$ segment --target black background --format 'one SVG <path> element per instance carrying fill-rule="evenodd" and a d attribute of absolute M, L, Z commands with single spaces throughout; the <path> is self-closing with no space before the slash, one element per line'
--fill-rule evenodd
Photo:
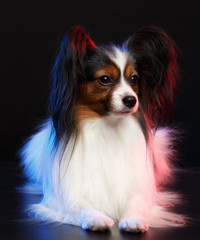
<path fill-rule="evenodd" d="M 0 97 L 1 107 L 0 111 L 1 151 L 1 156 L 0 161 L 19 161 L 15 154 L 25 139 L 46 115 L 47 100 L 49 92 L 49 74 L 53 65 L 54 61 L 60 41 L 64 34 L 74 25 L 79 25 L 85 28 L 96 44 L 110 42 L 121 43 L 138 29 L 146 25 L 153 25 L 161 27 L 172 37 L 183 52 L 183 56 L 179 61 L 182 71 L 182 88 L 173 118 L 173 123 L 177 123 L 185 130 L 186 135 L 184 140 L 180 147 L 180 151 L 182 154 L 182 166 L 200 166 L 199 155 L 200 157 L 199 135 L 200 109 L 199 105 L 200 89 L 200 56 L 199 52 L 200 46 L 200 5 L 199 1 L 165 1 L 157 0 L 151 1 L 137 0 L 119 0 L 113 1 L 103 0 L 99 1 L 91 0 L 52 1 L 48 0 L 11 0 L 1 1 L 0 6 L 0 23 L 1 27 L 0 34 L 1 77 Z"/>

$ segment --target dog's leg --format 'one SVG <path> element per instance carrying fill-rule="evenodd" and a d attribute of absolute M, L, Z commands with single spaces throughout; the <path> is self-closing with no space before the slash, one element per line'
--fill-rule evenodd
<path fill-rule="evenodd" d="M 77 203 L 76 204 L 70 212 L 69 216 L 66 218 L 66 223 L 77 225 L 83 228 L 84 229 L 95 231 L 103 231 L 110 228 L 114 225 L 114 221 L 109 217 L 107 216 L 102 212 L 97 210 L 90 205 L 87 201 L 83 200 L 82 200 Z M 72 219 L 70 216 L 73 216 Z"/>
<path fill-rule="evenodd" d="M 132 199 L 129 203 L 127 209 L 122 216 L 119 222 L 119 228 L 122 230 L 130 232 L 144 232 L 148 231 L 149 227 L 149 225 L 148 221 L 145 220 L 140 210 L 142 207 L 142 203 L 143 201 L 140 202 L 139 199 Z"/>
<path fill-rule="evenodd" d="M 143 218 L 135 216 L 137 215 L 133 213 L 131 214 L 127 214 L 122 217 L 119 223 L 119 226 L 121 230 L 131 232 L 144 232 L 148 231 L 149 225 Z"/>

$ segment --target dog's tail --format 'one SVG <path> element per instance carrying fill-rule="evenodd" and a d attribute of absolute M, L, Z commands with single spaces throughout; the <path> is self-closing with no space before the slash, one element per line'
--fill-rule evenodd
<path fill-rule="evenodd" d="M 167 227 L 183 227 L 190 222 L 191 219 L 187 216 L 173 211 L 171 210 L 176 206 L 185 202 L 182 200 L 182 196 L 178 193 L 174 192 L 159 192 L 156 200 L 156 204 L 152 210 L 152 214 L 149 220 L 150 224 L 150 227 L 157 228 L 162 227 L 160 228 Z"/>
<path fill-rule="evenodd" d="M 42 189 L 44 174 L 44 170 L 49 166 L 46 166 L 45 162 L 47 161 L 45 160 L 50 158 L 54 149 L 55 133 L 51 120 L 49 120 L 44 123 L 37 129 L 37 133 L 30 137 L 22 148 L 19 153 L 21 160 L 21 164 L 19 165 L 23 168 L 24 174 L 28 179 L 28 183 L 20 189 L 20 190 L 35 194 L 42 193 Z"/>
<path fill-rule="evenodd" d="M 181 136 L 181 132 L 176 129 L 165 127 L 166 128 L 161 128 L 157 129 L 154 133 L 153 140 L 154 166 L 156 180 L 157 186 L 164 185 L 173 181 L 174 168 L 177 157 L 176 142 L 180 140 Z"/>
<path fill-rule="evenodd" d="M 158 191 L 156 199 L 156 203 L 154 209 L 153 207 L 152 215 L 149 221 L 151 227 L 168 227 L 172 226 L 181 227 L 185 225 L 190 219 L 186 216 L 171 211 L 173 207 L 179 204 L 183 204 L 184 202 L 182 198 L 181 194 L 174 192 L 167 191 L 163 191 L 163 187 L 173 181 L 176 168 L 175 167 L 177 160 L 177 150 L 175 149 L 177 146 L 177 141 L 179 142 L 182 138 L 182 132 L 176 128 L 172 129 L 173 128 L 164 127 L 166 128 L 159 128 L 154 131 L 153 140 L 153 151 L 154 155 L 153 162 L 154 164 L 155 178 Z"/>

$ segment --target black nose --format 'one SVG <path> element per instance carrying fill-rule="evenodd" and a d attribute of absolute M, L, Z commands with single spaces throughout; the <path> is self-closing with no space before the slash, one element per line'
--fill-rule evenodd
<path fill-rule="evenodd" d="M 135 97 L 133 96 L 125 96 L 122 100 L 125 106 L 128 106 L 126 107 L 130 108 L 134 107 L 137 101 Z"/>

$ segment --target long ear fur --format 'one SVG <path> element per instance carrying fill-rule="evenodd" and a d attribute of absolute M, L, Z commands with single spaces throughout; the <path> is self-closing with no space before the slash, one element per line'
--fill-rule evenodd
<path fill-rule="evenodd" d="M 176 47 L 173 40 L 161 29 L 156 27 L 144 27 L 138 31 L 126 42 L 126 46 L 132 53 L 136 61 L 137 68 L 140 75 L 140 101 L 142 104 L 143 109 L 145 109 L 146 115 L 152 127 L 155 127 L 161 124 L 165 124 L 169 119 L 171 115 L 172 111 L 174 107 L 174 98 L 176 97 L 176 93 L 177 85 L 180 81 L 180 77 L 177 62 L 177 58 Z"/>
<path fill-rule="evenodd" d="M 61 43 L 61 47 L 53 68 L 52 73 L 52 82 L 50 98 L 49 112 L 52 119 L 53 123 L 56 133 L 57 143 L 64 135 L 67 140 L 74 130 L 74 105 L 76 101 L 78 82 L 84 78 L 84 61 L 88 51 L 95 48 L 95 44 L 93 42 L 90 38 L 81 27 L 75 26 L 71 31 L 69 35 L 64 38 Z"/>

